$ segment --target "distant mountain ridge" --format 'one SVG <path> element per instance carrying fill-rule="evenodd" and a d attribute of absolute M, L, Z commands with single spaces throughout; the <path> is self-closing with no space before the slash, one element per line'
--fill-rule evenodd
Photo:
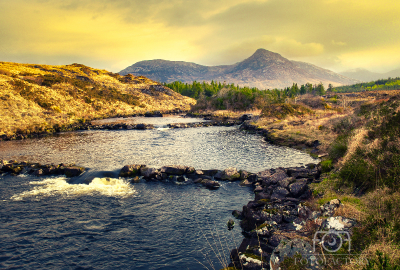
<path fill-rule="evenodd" d="M 339 73 L 344 76 L 365 82 L 375 81 L 381 79 L 386 79 L 390 77 L 392 78 L 399 77 L 400 77 L 400 68 L 384 73 L 380 73 L 372 72 L 368 70 L 360 68 L 351 70 Z"/>
<path fill-rule="evenodd" d="M 119 72 L 120 75 L 132 74 L 136 76 L 141 75 L 160 82 L 167 82 L 180 81 L 190 83 L 194 81 L 205 81 L 210 82 L 211 80 L 237 84 L 244 86 L 256 87 L 260 89 L 265 89 L 282 88 L 290 86 L 294 83 L 303 84 L 308 83 L 317 84 L 321 82 L 325 85 L 331 84 L 334 86 L 345 85 L 357 83 L 358 81 L 308 63 L 293 61 L 287 59 L 276 53 L 263 49 L 258 49 L 253 55 L 246 59 L 233 65 L 205 66 L 193 63 L 181 61 L 155 60 L 140 61 L 130 66 Z"/>

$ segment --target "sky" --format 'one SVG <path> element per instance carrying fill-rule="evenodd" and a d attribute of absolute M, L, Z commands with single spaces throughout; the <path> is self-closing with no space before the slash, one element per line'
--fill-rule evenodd
<path fill-rule="evenodd" d="M 400 67 L 400 1 L 394 0 L 61 0 L 0 0 L 0 61 L 57 65 L 79 63 L 92 67 L 117 72 L 139 61 L 157 59 L 192 62 L 204 65 L 216 65 L 233 64 L 251 56 L 257 49 L 262 48 L 278 53 L 291 60 L 306 62 L 338 72 L 359 68 L 363 68 L 376 72 L 386 72 Z"/>

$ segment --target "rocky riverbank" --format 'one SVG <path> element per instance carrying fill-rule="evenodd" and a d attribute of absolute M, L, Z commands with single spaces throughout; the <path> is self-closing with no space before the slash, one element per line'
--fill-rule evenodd
<path fill-rule="evenodd" d="M 8 161 L 0 160 L 0 175 L 4 173 L 8 173 L 14 175 L 27 174 L 35 176 L 47 176 L 64 175 L 68 177 L 75 177 L 81 175 L 85 171 L 84 167 L 77 166 L 74 164 L 42 165 L 41 163 L 20 162 L 13 160 Z"/>
<path fill-rule="evenodd" d="M 239 247 L 231 251 L 231 267 L 237 267 L 234 269 L 285 269 L 289 266 L 304 267 L 292 269 L 321 269 L 328 264 L 332 258 L 323 254 L 336 251 L 343 247 L 349 247 L 351 228 L 356 224 L 355 220 L 335 215 L 335 209 L 341 207 L 341 201 L 334 199 L 317 209 L 313 209 L 314 205 L 306 200 L 313 194 L 308 185 L 319 181 L 321 171 L 319 166 L 308 165 L 307 167 L 293 168 L 284 168 L 272 169 L 257 173 L 247 184 L 254 189 L 255 199 L 243 207 L 242 211 L 236 210 L 232 213 L 236 218 L 241 220 L 240 225 L 243 230 L 245 238 Z M 335 237 L 337 231 L 343 236 L 339 242 Z M 346 242 L 347 246 L 341 242 Z"/>
<path fill-rule="evenodd" d="M 258 127 L 255 123 L 250 120 L 246 120 L 241 124 L 240 129 L 245 130 L 249 132 L 260 134 L 264 137 L 266 141 L 272 144 L 294 148 L 299 150 L 306 151 L 315 157 L 322 157 L 326 155 L 326 147 L 321 147 L 322 145 L 320 141 L 315 139 L 306 137 L 300 138 L 293 138 L 283 137 L 277 136 L 270 130 L 266 128 Z"/>

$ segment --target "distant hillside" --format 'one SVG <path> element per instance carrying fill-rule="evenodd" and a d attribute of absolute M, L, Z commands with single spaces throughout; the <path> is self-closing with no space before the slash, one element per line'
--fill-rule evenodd
<path fill-rule="evenodd" d="M 344 76 L 358 80 L 362 82 L 368 82 L 375 81 L 381 79 L 386 79 L 390 77 L 391 78 L 400 77 L 400 69 L 396 69 L 385 73 L 380 73 L 372 72 L 368 70 L 360 68 L 356 69 L 350 70 L 344 72 L 339 73 Z"/>
<path fill-rule="evenodd" d="M 130 74 L 137 75 L 142 75 L 160 82 L 167 82 L 180 81 L 190 83 L 194 81 L 202 81 L 211 82 L 212 80 L 217 81 L 238 84 L 242 86 L 256 87 L 260 89 L 268 89 L 289 87 L 294 83 L 303 84 L 308 83 L 317 84 L 321 82 L 327 86 L 331 84 L 335 86 L 352 84 L 358 81 L 333 72 L 307 63 L 291 61 L 276 53 L 271 52 L 264 49 L 258 49 L 252 56 L 244 60 L 233 65 L 211 66 L 204 66 L 193 63 L 178 61 L 157 60 L 141 61 L 119 72 L 122 75 Z"/>
<path fill-rule="evenodd" d="M 190 109 L 190 104 L 194 104 L 195 100 L 185 97 L 158 83 L 144 77 L 136 77 L 132 75 L 123 76 L 103 70 L 94 69 L 83 65 L 77 64 L 58 66 L 23 64 L 0 62 L 0 135 L 29 132 L 41 132 L 53 129 L 55 127 L 66 126 L 76 122 L 80 122 L 96 118 L 110 117 L 120 115 L 131 115 L 137 113 L 143 113 L 147 111 L 169 111 L 177 109 L 186 110 Z"/>

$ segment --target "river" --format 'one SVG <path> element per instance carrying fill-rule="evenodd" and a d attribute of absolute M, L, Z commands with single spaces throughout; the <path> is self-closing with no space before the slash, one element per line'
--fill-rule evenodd
<path fill-rule="evenodd" d="M 157 128 L 152 130 L 131 130 L 70 132 L 38 139 L 0 142 L 0 159 L 28 160 L 45 164 L 72 163 L 89 168 L 79 179 L 94 179 L 90 184 L 69 184 L 64 177 L 36 177 L 24 175 L 16 176 L 7 175 L 0 176 L 0 269 L 214 269 L 221 269 L 229 259 L 229 251 L 239 245 L 242 239 L 238 220 L 233 230 L 228 231 L 226 224 L 235 209 L 241 210 L 242 206 L 254 197 L 252 190 L 238 186 L 237 182 L 221 182 L 221 188 L 211 191 L 193 184 L 166 182 L 143 182 L 132 184 L 124 179 L 118 179 L 117 175 L 120 168 L 127 164 L 144 164 L 156 167 L 176 164 L 190 166 L 200 169 L 222 169 L 233 167 L 255 173 L 269 168 L 297 166 L 317 161 L 305 153 L 284 147 L 273 146 L 265 142 L 261 136 L 240 131 L 237 127 L 208 127 L 181 129 L 166 129 L 166 123 L 199 121 L 195 119 L 164 118 L 128 119 L 128 120 L 156 124 Z M 105 181 L 104 175 L 112 177 L 111 181 Z"/>

